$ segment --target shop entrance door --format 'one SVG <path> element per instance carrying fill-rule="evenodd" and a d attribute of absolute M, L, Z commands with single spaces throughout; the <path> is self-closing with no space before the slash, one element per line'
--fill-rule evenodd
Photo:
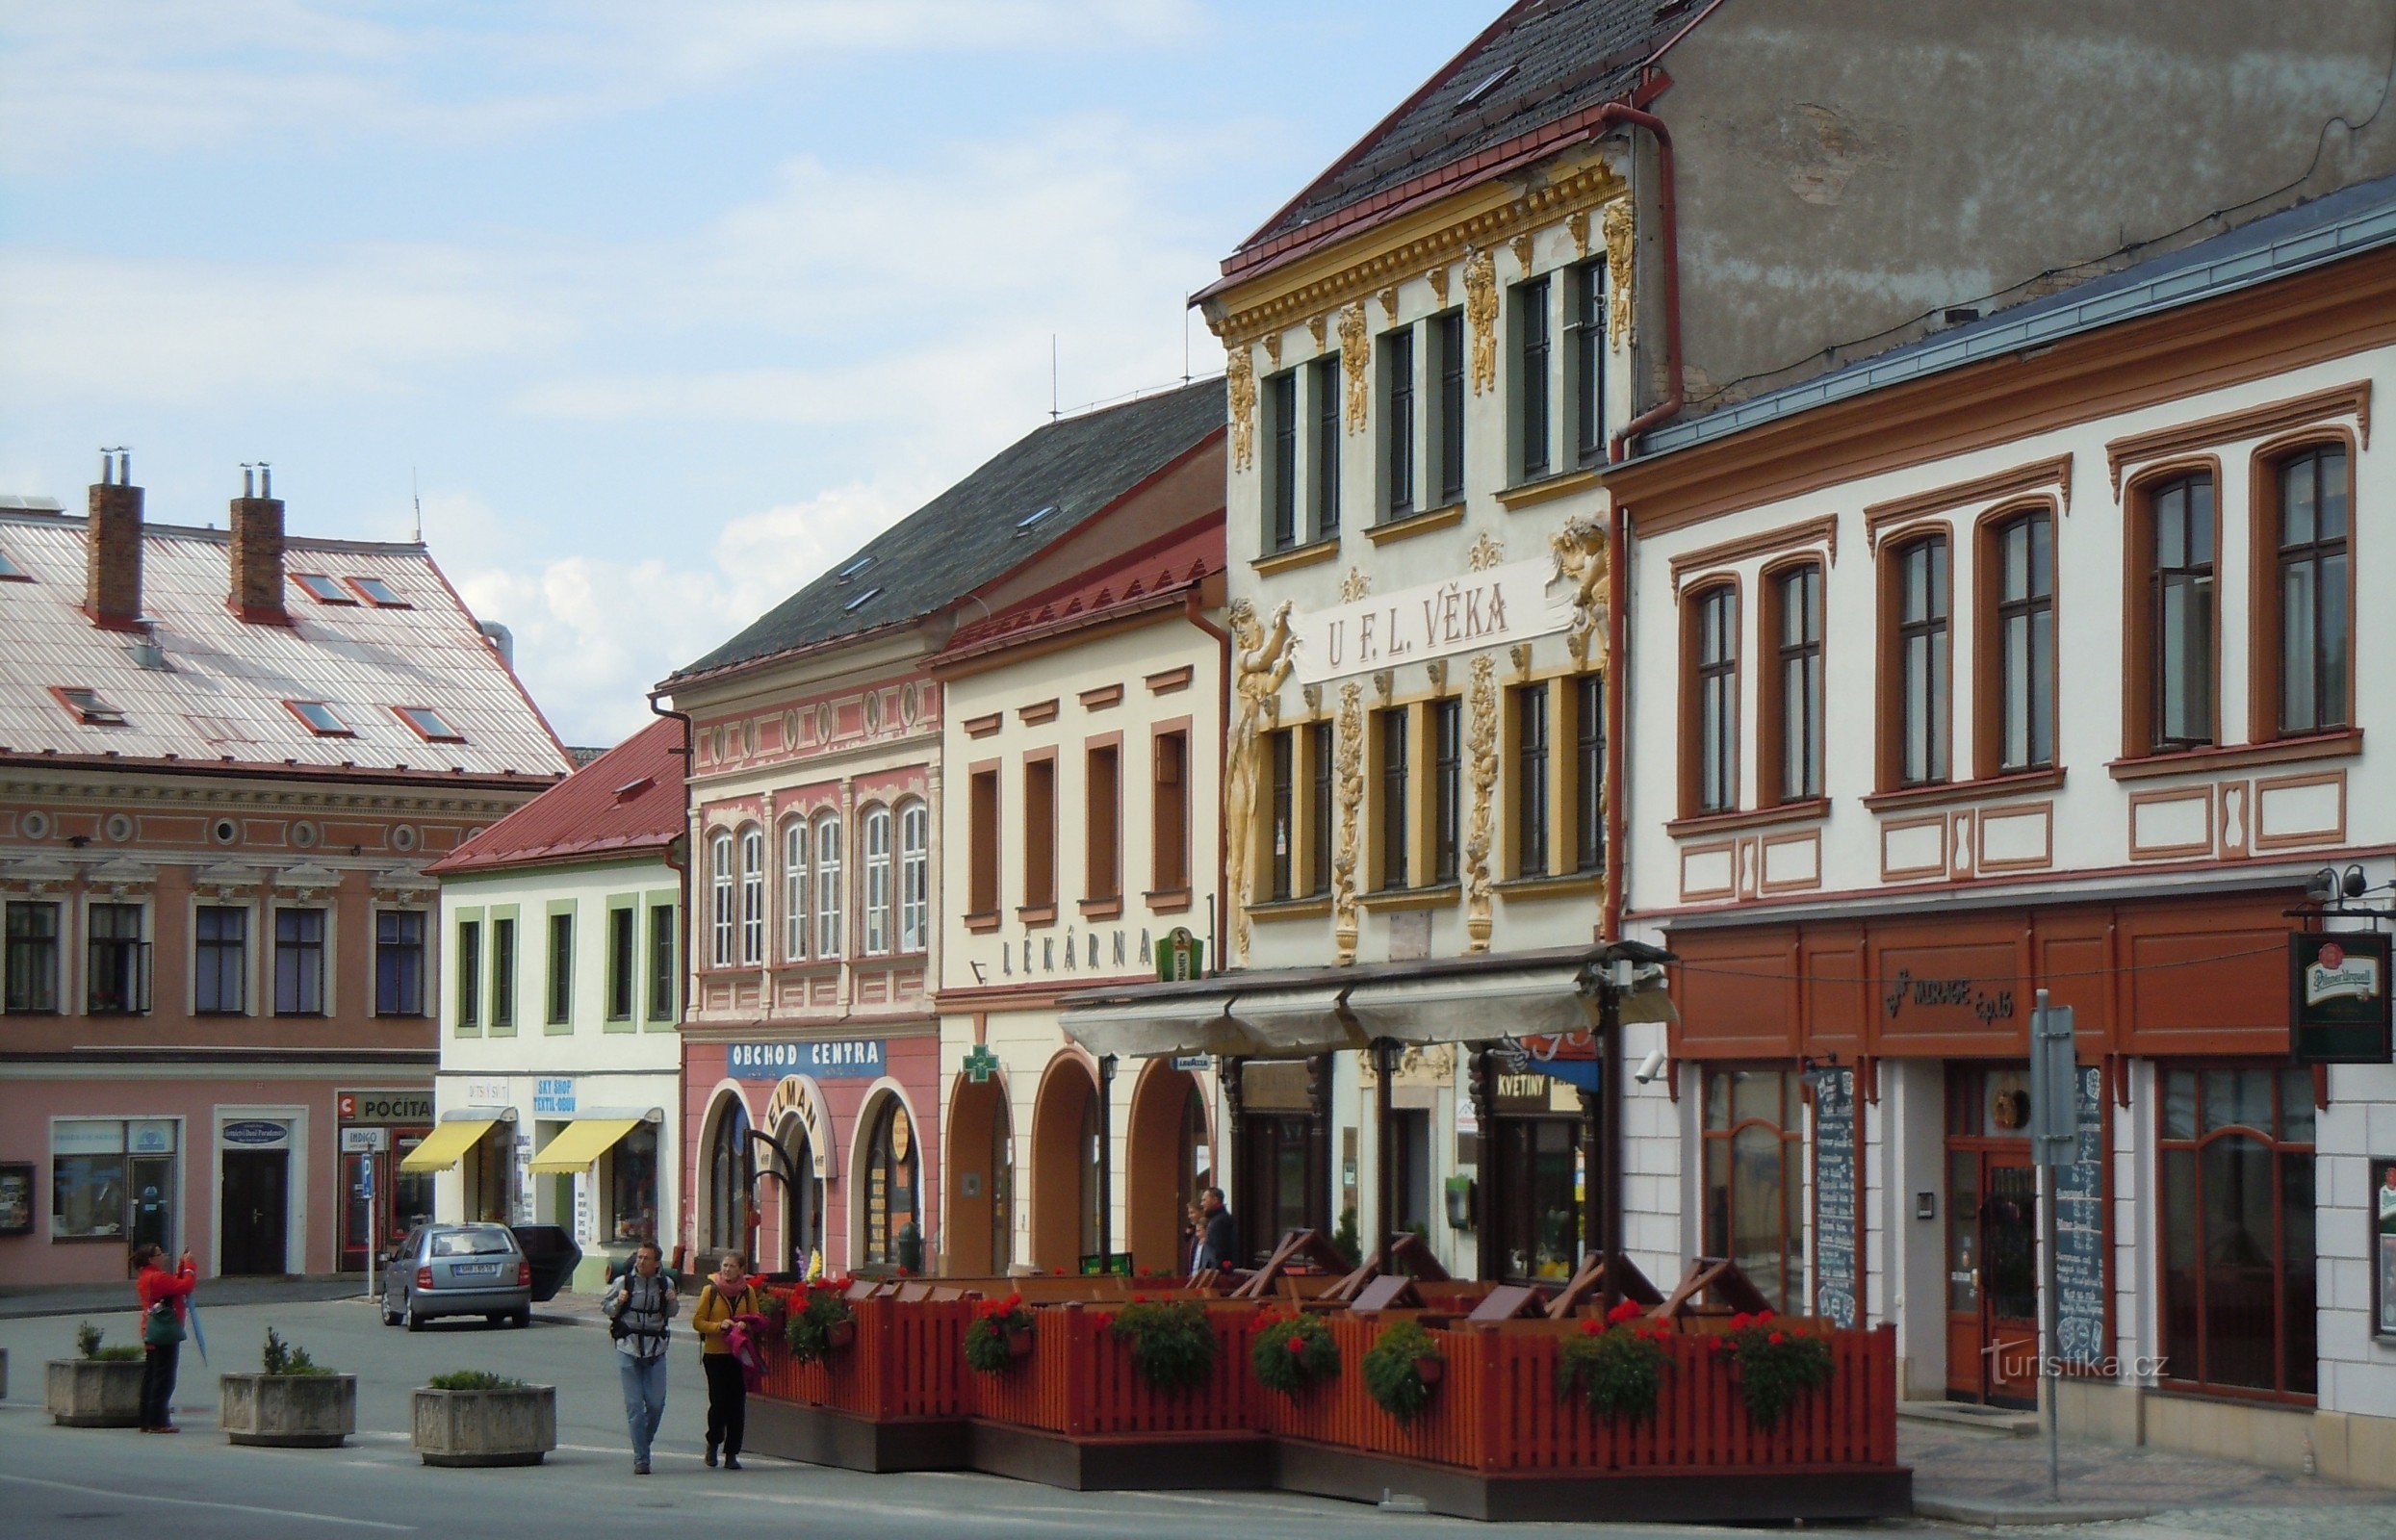
<path fill-rule="evenodd" d="M 1270 1253 L 1284 1232 L 1314 1223 L 1310 1211 L 1309 1150 L 1313 1119 L 1303 1113 L 1249 1113 L 1243 1121 L 1240 1193 L 1234 1212 L 1239 1245 L 1253 1260 Z"/>
<path fill-rule="evenodd" d="M 2026 1076 L 2018 1070 L 1957 1065 L 1949 1073 L 1947 1151 L 1947 1386 L 1950 1399 L 2008 1406 L 2034 1407 L 2037 1394 L 2038 1291 L 2037 1244 L 2039 1225 L 2036 1175 L 2026 1139 Z"/>
<path fill-rule="evenodd" d="M 1495 1185 L 1490 1221 L 1494 1226 L 1500 1269 L 1509 1280 L 1558 1280 L 1569 1278 L 1580 1261 L 1582 1227 L 1577 1174 L 1579 1122 L 1571 1117 L 1505 1116 L 1494 1119 L 1495 1168 L 1502 1175 Z"/>
<path fill-rule="evenodd" d="M 222 1153 L 221 1217 L 223 1244 L 219 1271 L 227 1275 L 280 1275 L 287 1272 L 287 1193 L 289 1151 L 227 1150 Z"/>

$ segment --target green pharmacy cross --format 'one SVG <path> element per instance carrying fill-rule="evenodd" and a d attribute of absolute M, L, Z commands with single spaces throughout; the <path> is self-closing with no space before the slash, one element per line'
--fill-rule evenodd
<path fill-rule="evenodd" d="M 974 1084 L 986 1083 L 999 1065 L 999 1060 L 986 1045 L 977 1043 L 968 1051 L 963 1062 L 963 1068 Z"/>

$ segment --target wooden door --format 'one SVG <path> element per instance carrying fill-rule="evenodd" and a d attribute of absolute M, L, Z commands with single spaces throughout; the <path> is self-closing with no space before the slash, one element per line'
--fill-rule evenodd
<path fill-rule="evenodd" d="M 225 1150 L 222 1155 L 222 1217 L 223 1251 L 219 1271 L 228 1275 L 279 1275 L 290 1271 L 287 1263 L 287 1181 L 289 1158 L 288 1151 Z"/>
<path fill-rule="evenodd" d="M 2003 1405 L 2035 1406 L 2037 1394 L 2038 1224 L 2036 1174 L 2024 1148 L 1951 1147 L 1948 1152 L 1948 1389 L 1951 1398 Z"/>

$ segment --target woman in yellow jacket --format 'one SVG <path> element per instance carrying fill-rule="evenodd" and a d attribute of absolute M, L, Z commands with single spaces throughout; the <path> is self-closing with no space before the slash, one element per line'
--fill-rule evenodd
<path fill-rule="evenodd" d="M 747 1277 L 745 1258 L 735 1252 L 727 1252 L 702 1290 L 691 1321 L 703 1344 L 703 1362 L 708 1397 L 706 1464 L 714 1468 L 720 1444 L 725 1470 L 740 1470 L 738 1457 L 744 1440 L 746 1390 L 741 1369 L 727 1340 L 727 1329 L 738 1315 L 762 1315 L 761 1296 Z"/>

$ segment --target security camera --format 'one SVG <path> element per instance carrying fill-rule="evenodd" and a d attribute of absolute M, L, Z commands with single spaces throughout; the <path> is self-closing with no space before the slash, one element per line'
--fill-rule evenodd
<path fill-rule="evenodd" d="M 1661 1074 L 1666 1062 L 1666 1055 L 1664 1049 L 1660 1048 L 1651 1051 L 1640 1063 L 1634 1074 L 1634 1079 L 1641 1085 L 1650 1084 Z"/>

